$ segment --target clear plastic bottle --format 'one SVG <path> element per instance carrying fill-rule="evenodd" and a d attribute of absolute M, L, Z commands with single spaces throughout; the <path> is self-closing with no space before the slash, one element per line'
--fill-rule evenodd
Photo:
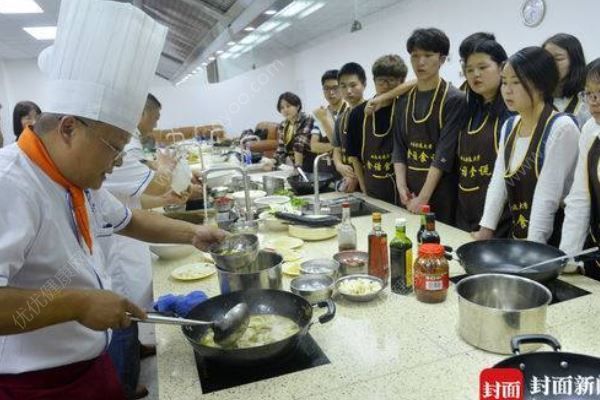
<path fill-rule="evenodd" d="M 338 239 L 338 251 L 344 251 L 355 250 L 357 243 L 357 233 L 356 229 L 352 223 L 351 220 L 350 206 L 348 202 L 344 202 L 342 206 L 342 220 L 341 224 L 337 227 Z"/>

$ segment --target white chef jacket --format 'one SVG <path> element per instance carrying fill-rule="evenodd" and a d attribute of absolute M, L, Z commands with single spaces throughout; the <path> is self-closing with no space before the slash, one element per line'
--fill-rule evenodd
<path fill-rule="evenodd" d="M 143 308 L 151 308 L 152 300 L 152 277 L 151 256 L 148 244 L 131 238 L 117 235 L 113 235 L 99 240 L 107 259 L 107 266 L 112 282 L 113 290 Z M 138 130 L 132 137 L 125 149 L 127 153 L 123 160 L 122 166 L 115 168 L 103 184 L 103 188 L 110 192 L 130 209 L 141 209 L 141 197 L 154 176 L 154 172 L 145 165 L 140 162 L 139 155 L 143 153 Z"/>
<path fill-rule="evenodd" d="M 27 305 L 27 309 L 15 310 L 14 319 L 17 326 L 25 326 L 53 296 L 57 291 L 65 288 L 90 289 L 110 289 L 110 279 L 104 267 L 104 258 L 97 237 L 109 235 L 130 223 L 131 213 L 127 208 L 105 190 L 86 191 L 87 206 L 93 237 L 93 255 L 89 254 L 84 242 L 78 232 L 66 189 L 53 181 L 26 156 L 15 143 L 0 150 L 0 216 L 0 287 L 8 287 L 41 290 L 44 296 L 31 298 Z M 71 321 L 20 334 L 0 336 L 0 374 L 28 372 L 60 366 L 95 358 L 107 348 L 109 341 L 109 331 L 99 332 L 87 328 L 75 321 Z"/>
<path fill-rule="evenodd" d="M 566 207 L 560 249 L 564 251 L 568 254 L 580 251 L 582 250 L 589 231 L 591 216 L 591 198 L 589 184 L 589 173 L 596 173 L 600 176 L 600 170 L 592 171 L 588 171 L 588 154 L 594 142 L 600 134 L 600 126 L 592 117 L 583 127 L 579 143 L 579 153 L 573 185 L 565 201 Z"/>
<path fill-rule="evenodd" d="M 546 243 L 552 234 L 555 213 L 571 187 L 577 156 L 577 145 L 579 138 L 579 129 L 569 116 L 560 116 L 553 123 L 549 137 L 545 145 L 545 155 L 544 164 L 538 178 L 533 197 L 527 240 Z M 505 141 L 507 126 L 506 121 L 502 128 L 500 144 L 493 174 L 487 191 L 483 215 L 480 224 L 483 227 L 495 230 L 507 200 L 507 191 L 504 177 L 506 170 L 504 155 Z M 530 138 L 520 138 L 515 141 L 515 145 L 509 161 L 509 168 L 516 169 L 521 163 L 530 143 Z M 518 123 L 520 116 L 516 115 L 513 126 Z"/>

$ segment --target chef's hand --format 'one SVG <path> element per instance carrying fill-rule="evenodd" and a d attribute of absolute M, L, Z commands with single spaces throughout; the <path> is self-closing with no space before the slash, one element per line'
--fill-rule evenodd
<path fill-rule="evenodd" d="M 171 190 L 163 195 L 162 196 L 165 202 L 165 204 L 170 205 L 179 205 L 186 204 L 186 203 L 190 197 L 191 193 L 191 191 L 189 187 L 188 190 L 179 194 Z"/>
<path fill-rule="evenodd" d="M 488 229 L 490 228 L 480 227 L 479 231 L 472 232 L 471 235 L 475 240 L 487 240 L 492 239 L 494 234 L 494 230 Z"/>
<path fill-rule="evenodd" d="M 401 204 L 405 206 L 408 210 L 409 203 L 413 198 L 414 196 L 406 186 L 402 187 L 399 187 L 398 190 L 400 197 Z"/>
<path fill-rule="evenodd" d="M 584 269 L 583 264 L 584 263 L 571 260 L 569 260 L 562 271 L 562 273 L 571 274 L 575 274 L 579 273 L 584 274 Z"/>
<path fill-rule="evenodd" d="M 314 110 L 313 113 L 316 119 L 320 121 L 326 120 L 328 111 L 326 107 L 322 106 L 320 106 L 320 107 Z"/>
<path fill-rule="evenodd" d="M 131 322 L 130 318 L 127 313 L 129 313 L 133 316 L 144 320 L 147 317 L 145 312 L 135 304 L 111 291 L 105 290 L 80 290 L 81 298 L 77 305 L 77 321 L 88 328 L 98 331 L 103 331 L 109 329 L 122 329 L 128 327 Z"/>
<path fill-rule="evenodd" d="M 341 165 L 336 165 L 336 169 L 340 174 L 341 175 L 346 178 L 356 178 L 356 176 L 354 172 L 354 170 L 351 166 L 341 163 Z"/>
<path fill-rule="evenodd" d="M 191 183 L 194 184 L 198 185 L 202 185 L 202 171 L 192 170 L 192 176 Z"/>
<path fill-rule="evenodd" d="M 227 232 L 218 228 L 210 226 L 202 226 L 198 228 L 192 241 L 192 245 L 201 250 L 206 251 L 211 244 L 223 241 L 228 235 Z"/>

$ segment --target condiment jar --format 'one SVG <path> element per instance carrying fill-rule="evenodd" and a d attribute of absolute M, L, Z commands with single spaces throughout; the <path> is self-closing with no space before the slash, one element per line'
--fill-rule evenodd
<path fill-rule="evenodd" d="M 414 264 L 414 290 L 418 300 L 427 303 L 437 303 L 445 301 L 449 284 L 449 264 L 445 257 L 445 250 L 441 244 L 427 243 L 420 246 L 417 259 Z"/>

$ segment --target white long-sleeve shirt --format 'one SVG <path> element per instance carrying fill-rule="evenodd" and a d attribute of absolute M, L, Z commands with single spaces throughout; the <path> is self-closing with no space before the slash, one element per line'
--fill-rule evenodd
<path fill-rule="evenodd" d="M 584 126 L 587 121 L 592 117 L 587 106 L 585 102 L 579 101 L 573 113 L 577 121 L 580 128 Z M 564 112 L 568 106 L 572 99 L 573 98 L 567 97 L 555 97 L 553 101 L 554 107 L 560 112 Z"/>
<path fill-rule="evenodd" d="M 532 202 L 528 232 L 528 240 L 546 243 L 552 234 L 555 214 L 558 208 L 570 189 L 577 158 L 579 133 L 579 129 L 572 119 L 566 116 L 561 116 L 555 120 L 545 146 L 545 155 L 544 162 L 537 181 Z M 483 215 L 480 223 L 482 227 L 495 230 L 502 214 L 507 198 L 507 191 L 504 177 L 506 170 L 504 157 L 505 141 L 507 127 L 506 122 L 501 131 L 501 140 L 492 178 L 487 192 Z M 517 138 L 510 159 L 510 166 L 512 171 L 519 166 L 529 146 L 531 138 Z M 517 124 L 520 117 L 516 116 L 513 126 Z"/>
<path fill-rule="evenodd" d="M 588 153 L 595 140 L 600 133 L 600 125 L 592 118 L 584 125 L 579 142 L 579 154 L 572 187 L 565 201 L 566 206 L 565 211 L 565 220 L 563 224 L 563 233 L 560 245 L 560 249 L 564 251 L 568 254 L 582 250 L 590 227 L 591 211 L 591 198 L 589 184 L 589 173 L 599 173 L 599 171 L 588 171 Z"/>

